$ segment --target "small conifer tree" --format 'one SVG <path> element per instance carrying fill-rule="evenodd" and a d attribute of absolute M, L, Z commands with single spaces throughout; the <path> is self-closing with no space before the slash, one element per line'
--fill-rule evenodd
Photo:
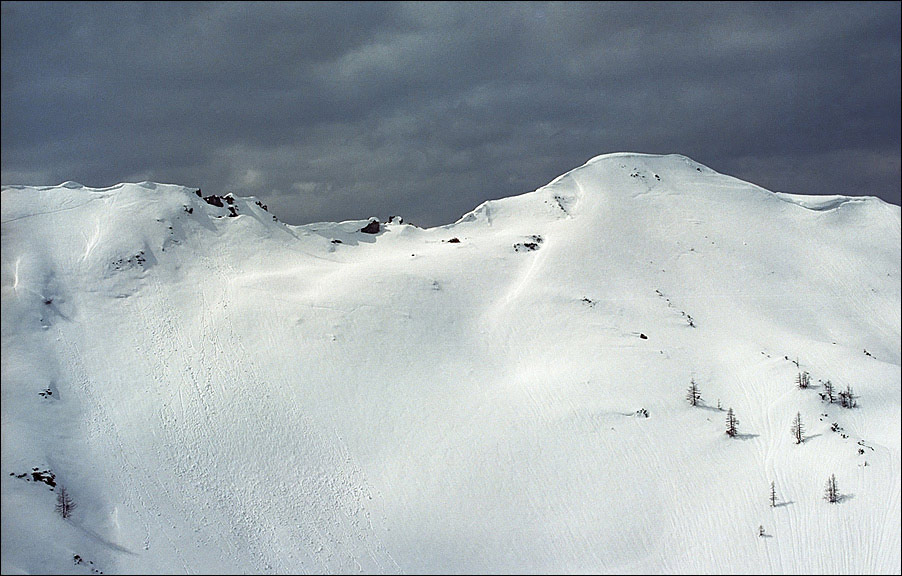
<path fill-rule="evenodd" d="M 824 499 L 831 503 L 835 503 L 839 501 L 840 497 L 838 490 L 836 481 L 835 474 L 832 473 L 825 486 Z"/>
<path fill-rule="evenodd" d="M 726 434 L 732 438 L 733 437 L 737 436 L 738 432 L 737 428 L 739 423 L 735 416 L 732 408 L 730 407 L 727 412 L 726 421 Z"/>
<path fill-rule="evenodd" d="M 835 388 L 831 381 L 827 380 L 824 384 L 824 389 L 825 391 L 823 396 L 825 400 L 832 404 L 836 402 L 835 393 Z"/>
<path fill-rule="evenodd" d="M 840 405 L 844 408 L 853 408 L 857 406 L 857 402 L 855 401 L 855 397 L 851 388 L 848 384 L 844 391 L 839 392 L 838 396 L 839 396 Z"/>
<path fill-rule="evenodd" d="M 697 406 L 699 401 L 701 400 L 701 396 L 699 388 L 693 377 L 693 379 L 691 379 L 689 388 L 687 390 L 686 398 L 689 403 L 693 406 Z"/>
<path fill-rule="evenodd" d="M 60 514 L 65 519 L 69 518 L 76 507 L 76 505 L 72 500 L 64 485 L 60 485 L 57 494 L 56 512 Z"/>
<path fill-rule="evenodd" d="M 797 414 L 793 421 L 791 429 L 792 434 L 796 441 L 796 444 L 801 444 L 804 439 L 804 428 L 801 419 L 800 413 L 797 412 Z"/>

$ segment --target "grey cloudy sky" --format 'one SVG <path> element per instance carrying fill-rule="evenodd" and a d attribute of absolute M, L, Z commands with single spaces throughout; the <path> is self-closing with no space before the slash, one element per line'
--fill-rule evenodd
<path fill-rule="evenodd" d="M 712 168 L 774 190 L 805 194 L 875 195 L 900 204 L 900 2 L 879 3 L 345 3 L 28 3 L 2 2 L 2 184 L 56 184 L 71 179 L 93 187 L 147 180 L 200 187 L 206 192 L 259 196 L 282 221 L 293 223 L 400 215 L 424 227 L 449 223 L 485 200 L 529 192 L 596 155 L 618 151 L 684 154 Z"/>

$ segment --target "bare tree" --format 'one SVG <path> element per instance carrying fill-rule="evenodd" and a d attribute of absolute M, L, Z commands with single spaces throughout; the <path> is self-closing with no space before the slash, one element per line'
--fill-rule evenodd
<path fill-rule="evenodd" d="M 851 388 L 848 384 L 844 391 L 839 392 L 838 397 L 839 395 L 840 405 L 844 408 L 853 408 L 857 406 L 857 402 L 855 401 L 855 397 Z"/>
<path fill-rule="evenodd" d="M 730 407 L 727 412 L 726 421 L 726 434 L 731 437 L 735 437 L 738 433 L 737 429 L 739 422 L 736 418 L 734 414 L 733 409 Z"/>
<path fill-rule="evenodd" d="M 831 474 L 830 478 L 829 478 L 825 487 L 824 499 L 831 503 L 835 503 L 839 501 L 840 498 L 835 477 L 835 474 Z"/>
<path fill-rule="evenodd" d="M 835 403 L 836 399 L 834 395 L 835 390 L 834 386 L 830 380 L 827 380 L 824 384 L 824 388 L 825 392 L 821 396 L 830 403 Z"/>
<path fill-rule="evenodd" d="M 770 494 L 769 499 L 771 508 L 772 507 L 776 507 L 777 498 L 776 495 L 775 488 L 775 484 L 773 480 L 770 485 Z"/>
<path fill-rule="evenodd" d="M 798 411 L 797 414 L 793 421 L 791 429 L 792 434 L 796 441 L 796 444 L 801 444 L 804 439 L 803 435 L 804 429 L 801 419 L 800 413 Z"/>
<path fill-rule="evenodd" d="M 699 401 L 701 400 L 701 396 L 698 385 L 692 378 L 689 387 L 687 390 L 686 398 L 689 403 L 693 406 L 697 406 Z"/>
<path fill-rule="evenodd" d="M 798 373 L 796 380 L 796 384 L 798 388 L 803 389 L 807 389 L 810 385 L 810 375 L 807 371 L 803 371 Z"/>
<path fill-rule="evenodd" d="M 56 512 L 60 514 L 65 519 L 69 518 L 76 507 L 76 505 L 69 495 L 68 491 L 66 490 L 65 486 L 60 485 L 57 494 L 57 502 L 55 508 Z"/>

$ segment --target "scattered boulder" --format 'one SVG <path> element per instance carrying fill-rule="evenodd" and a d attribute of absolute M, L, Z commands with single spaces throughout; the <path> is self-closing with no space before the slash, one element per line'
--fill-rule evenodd
<path fill-rule="evenodd" d="M 32 472 L 30 473 L 34 482 L 42 482 L 52 488 L 56 486 L 55 476 L 49 469 L 40 472 L 38 468 L 33 468 Z"/>
<path fill-rule="evenodd" d="M 523 242 L 514 244 L 514 248 L 516 252 L 530 251 L 534 251 L 539 249 L 539 245 L 543 242 L 542 236 L 538 235 L 531 235 L 531 241 Z"/>
<path fill-rule="evenodd" d="M 115 260 L 112 264 L 115 270 L 120 270 L 134 268 L 139 266 L 143 267 L 146 262 L 146 258 L 143 250 L 137 254 L 126 259 L 122 258 Z"/>
<path fill-rule="evenodd" d="M 381 230 L 381 225 L 377 219 L 371 219 L 367 225 L 360 229 L 360 232 L 371 234 L 378 234 Z"/>
<path fill-rule="evenodd" d="M 33 481 L 45 483 L 52 490 L 56 486 L 55 475 L 50 469 L 47 469 L 42 471 L 38 468 L 34 467 L 31 472 L 17 474 L 12 471 L 9 475 L 19 479 L 23 479 L 29 482 Z M 27 477 L 31 475 L 31 479 Z"/>
<path fill-rule="evenodd" d="M 90 568 L 91 572 L 94 574 L 103 574 L 103 572 L 95 567 L 93 561 L 88 561 L 76 553 L 73 557 L 73 561 L 75 565 L 83 565 Z"/>
<path fill-rule="evenodd" d="M 218 207 L 223 207 L 224 205 L 220 196 L 214 195 L 208 195 L 210 196 L 203 197 L 204 201 L 211 205 Z"/>
<path fill-rule="evenodd" d="M 460 240 L 456 237 L 450 238 L 452 239 L 447 240 L 448 243 L 460 243 Z"/>
<path fill-rule="evenodd" d="M 224 207 L 225 204 L 232 205 L 236 202 L 231 192 L 223 196 L 221 196 L 214 194 L 208 196 L 202 197 L 204 201 L 211 205 L 218 207 Z M 200 196 L 200 190 L 195 192 Z"/>

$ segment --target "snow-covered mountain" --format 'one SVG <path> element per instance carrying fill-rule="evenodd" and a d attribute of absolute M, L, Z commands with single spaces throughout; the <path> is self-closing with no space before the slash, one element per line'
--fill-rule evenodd
<path fill-rule="evenodd" d="M 681 157 L 621 153 L 599 156 L 532 193 L 486 202 L 453 224 L 424 230 L 399 219 L 285 226 L 253 198 L 212 195 L 179 186 L 144 182 L 94 190 L 69 182 L 53 187 L 3 187 L 2 208 L 2 573 L 18 573 L 900 573 L 900 208 L 872 197 L 812 197 L 770 192 Z M 62 486 L 76 507 L 65 520 L 54 510 Z M 825 483 L 834 474 L 840 502 L 824 500 Z M 728 408 L 739 421 L 736 437 L 725 434 Z M 699 406 L 686 402 L 691 380 L 700 388 Z M 843 409 L 839 394 L 849 387 L 856 406 Z M 791 430 L 798 414 L 804 427 L 798 444 Z M 834 386 L 835 404 L 823 399 L 827 380 Z M 810 375 L 810 388 L 796 386 L 803 373 Z"/>

